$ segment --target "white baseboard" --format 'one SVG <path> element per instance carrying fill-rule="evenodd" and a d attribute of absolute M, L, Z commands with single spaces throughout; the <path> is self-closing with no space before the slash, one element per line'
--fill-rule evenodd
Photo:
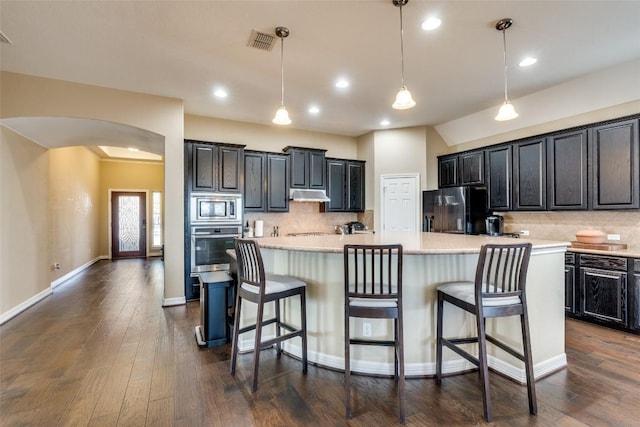
<path fill-rule="evenodd" d="M 81 272 L 100 260 L 109 259 L 109 257 L 105 255 L 101 255 L 91 260 L 61 277 L 53 281 L 50 285 L 52 289 L 54 289 Z"/>
<path fill-rule="evenodd" d="M 376 375 L 394 375 L 393 361 L 386 363 L 352 360 L 351 367 L 352 372 Z M 524 368 L 519 368 L 488 355 L 489 367 L 521 384 L 526 384 L 526 374 Z M 534 378 L 540 378 L 564 368 L 567 366 L 566 353 L 559 355 L 538 363 L 534 367 Z M 344 371 L 344 358 L 337 356 L 308 351 L 308 361 L 324 367 Z M 436 372 L 435 362 L 427 363 L 405 363 L 405 376 L 410 377 L 435 376 Z M 469 370 L 477 367 L 463 358 L 443 362 L 443 374 L 452 374 Z M 302 353 L 301 346 L 294 341 L 285 341 L 282 348 L 292 355 L 300 358 Z M 241 340 L 239 344 L 241 354 L 253 351 L 253 340 Z M 265 341 L 270 337 L 264 337 Z"/>
<path fill-rule="evenodd" d="M 48 288 L 33 296 L 27 300 L 4 313 L 0 317 L 0 324 L 2 324 L 24 311 L 42 300 L 53 293 L 52 288 Z"/>
<path fill-rule="evenodd" d="M 186 304 L 186 299 L 183 295 L 182 297 L 168 298 L 164 298 L 163 301 L 162 306 L 165 307 L 180 305 Z"/>

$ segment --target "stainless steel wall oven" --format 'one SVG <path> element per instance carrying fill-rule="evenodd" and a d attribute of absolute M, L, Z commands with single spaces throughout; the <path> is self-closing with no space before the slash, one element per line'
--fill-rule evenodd
<path fill-rule="evenodd" d="M 242 236 L 242 227 L 240 224 L 236 225 L 215 225 L 203 225 L 191 226 L 191 275 L 204 272 L 215 271 L 229 270 L 232 258 L 227 254 L 227 250 L 234 249 L 234 239 Z"/>

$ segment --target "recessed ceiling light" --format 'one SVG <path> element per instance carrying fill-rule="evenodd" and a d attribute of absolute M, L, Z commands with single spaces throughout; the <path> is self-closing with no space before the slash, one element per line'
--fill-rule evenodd
<path fill-rule="evenodd" d="M 341 89 L 349 87 L 350 85 L 349 81 L 343 78 L 341 78 L 337 80 L 335 85 L 336 85 L 337 88 L 341 88 Z"/>
<path fill-rule="evenodd" d="M 133 152 L 138 152 L 139 150 L 138 148 L 132 147 L 128 147 L 128 151 Z"/>
<path fill-rule="evenodd" d="M 524 67 L 526 67 L 534 64 L 537 62 L 537 58 L 531 57 L 525 57 L 519 64 L 519 66 Z"/>
<path fill-rule="evenodd" d="M 318 114 L 320 111 L 319 107 L 313 105 L 309 107 L 308 112 L 311 114 Z"/>
<path fill-rule="evenodd" d="M 219 98 L 225 98 L 229 95 L 228 94 L 224 89 L 221 88 L 214 91 L 214 96 L 218 97 Z"/>
<path fill-rule="evenodd" d="M 441 24 L 441 20 L 439 18 L 433 17 L 429 17 L 422 23 L 421 27 L 423 30 L 430 31 L 437 29 Z"/>
<path fill-rule="evenodd" d="M 390 123 L 390 121 L 386 119 L 383 119 L 380 123 L 381 126 L 388 126 Z"/>

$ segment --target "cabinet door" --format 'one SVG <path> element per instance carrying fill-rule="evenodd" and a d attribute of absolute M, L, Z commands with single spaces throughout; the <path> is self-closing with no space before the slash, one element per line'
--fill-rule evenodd
<path fill-rule="evenodd" d="M 364 162 L 350 162 L 347 163 L 347 181 L 348 185 L 347 190 L 347 211 L 357 211 L 359 212 L 364 211 L 365 203 L 365 187 Z"/>
<path fill-rule="evenodd" d="M 459 154 L 458 159 L 460 174 L 459 181 L 460 185 L 480 185 L 484 184 L 484 151 L 478 151 L 474 152 L 471 152 Z"/>
<path fill-rule="evenodd" d="M 629 327 L 640 332 L 640 259 L 635 259 L 632 263 L 634 266 L 632 276 L 632 290 L 629 296 Z"/>
<path fill-rule="evenodd" d="M 292 149 L 288 151 L 290 158 L 290 176 L 291 174 L 290 182 L 291 188 L 308 188 L 309 178 L 309 153 L 305 150 Z"/>
<path fill-rule="evenodd" d="M 485 153 L 486 169 L 486 176 L 485 180 L 487 188 L 489 210 L 500 211 L 507 211 L 511 209 L 511 184 L 512 146 L 503 146 L 497 148 L 487 149 Z"/>
<path fill-rule="evenodd" d="M 581 314 L 586 317 L 590 317 L 597 320 L 618 324 L 625 326 L 627 321 L 626 292 L 626 282 L 627 274 L 622 272 L 613 271 L 589 268 L 580 268 L 581 296 Z"/>
<path fill-rule="evenodd" d="M 267 211 L 289 211 L 289 155 L 267 154 Z"/>
<path fill-rule="evenodd" d="M 443 157 L 438 159 L 438 182 L 439 188 L 454 186 L 458 186 L 458 161 L 457 154 L 453 156 L 449 156 Z"/>
<path fill-rule="evenodd" d="M 582 130 L 547 138 L 547 197 L 549 210 L 586 210 L 588 206 L 587 197 L 587 184 L 588 180 L 587 163 L 587 130 Z"/>
<path fill-rule="evenodd" d="M 622 209 L 639 208 L 639 188 L 640 184 L 639 173 L 639 151 L 638 120 L 629 120 L 592 128 L 590 132 L 590 144 L 591 184 L 592 191 L 591 208 L 596 209 Z"/>
<path fill-rule="evenodd" d="M 518 143 L 513 145 L 513 157 L 514 191 L 513 197 L 514 205 L 514 210 L 546 210 L 546 170 L 545 139 L 535 139 Z"/>
<path fill-rule="evenodd" d="M 566 312 L 571 313 L 575 313 L 576 292 L 575 279 L 575 266 L 571 265 L 565 265 L 565 308 Z"/>
<path fill-rule="evenodd" d="M 224 192 L 238 193 L 242 191 L 243 173 L 243 163 L 242 159 L 244 150 L 241 148 L 221 146 L 220 145 L 218 155 L 218 186 L 217 191 Z"/>
<path fill-rule="evenodd" d="M 265 211 L 266 205 L 266 156 L 264 153 L 250 152 L 244 152 L 244 211 Z"/>
<path fill-rule="evenodd" d="M 325 153 L 324 151 L 309 151 L 309 189 L 320 189 L 324 190 L 326 187 L 326 176 Z"/>
<path fill-rule="evenodd" d="M 215 175 L 217 160 L 217 147 L 213 145 L 197 144 L 193 144 L 192 149 L 192 191 L 215 191 L 216 189 Z"/>
<path fill-rule="evenodd" d="M 333 159 L 326 159 L 327 171 L 327 194 L 331 201 L 325 204 L 325 211 L 342 212 L 346 210 L 346 179 L 347 175 L 346 168 L 347 163 L 345 160 Z"/>

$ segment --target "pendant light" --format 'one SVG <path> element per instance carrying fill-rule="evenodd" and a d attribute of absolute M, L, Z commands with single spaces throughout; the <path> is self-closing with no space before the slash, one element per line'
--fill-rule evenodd
<path fill-rule="evenodd" d="M 495 118 L 496 121 L 505 121 L 517 118 L 518 114 L 513 106 L 508 99 L 507 90 L 507 64 L 506 41 L 506 30 L 511 26 L 513 22 L 511 18 L 504 18 L 496 23 L 496 28 L 498 31 L 502 31 L 503 39 L 504 68 L 504 102 L 500 108 L 498 113 Z"/>
<path fill-rule="evenodd" d="M 392 0 L 394 5 L 400 8 L 400 29 L 401 51 L 401 87 L 392 106 L 395 109 L 408 109 L 414 107 L 416 104 L 404 83 L 404 59 L 403 34 L 402 7 L 407 4 L 409 0 Z"/>
<path fill-rule="evenodd" d="M 272 121 L 274 124 L 281 125 L 288 125 L 292 123 L 290 119 L 284 103 L 284 95 L 285 91 L 284 86 L 284 71 L 283 60 L 284 40 L 290 33 L 288 28 L 279 26 L 275 28 L 275 33 L 281 40 L 281 106 L 276 112 L 275 116 Z"/>

